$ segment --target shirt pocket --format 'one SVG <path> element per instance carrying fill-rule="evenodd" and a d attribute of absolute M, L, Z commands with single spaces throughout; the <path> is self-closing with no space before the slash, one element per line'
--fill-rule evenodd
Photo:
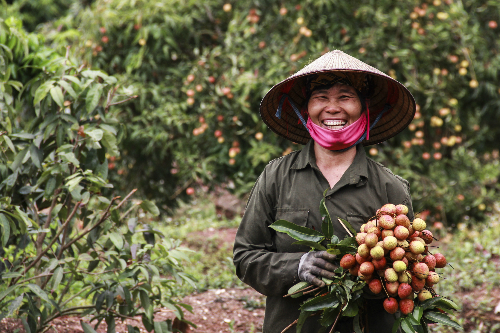
<path fill-rule="evenodd" d="M 276 220 L 285 220 L 293 223 L 300 226 L 310 228 L 308 221 L 309 209 L 282 208 L 278 208 L 276 214 Z M 282 253 L 307 252 L 311 249 L 308 247 L 303 245 L 291 244 L 297 241 L 285 233 L 281 232 L 276 232 L 273 240 L 275 244 L 277 252 Z"/>

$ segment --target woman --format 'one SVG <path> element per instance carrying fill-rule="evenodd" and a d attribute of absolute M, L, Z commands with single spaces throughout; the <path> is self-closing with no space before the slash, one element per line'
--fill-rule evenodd
<path fill-rule="evenodd" d="M 303 149 L 272 161 L 266 167 L 254 186 L 236 237 L 234 248 L 234 261 L 239 278 L 267 297 L 263 333 L 280 332 L 298 317 L 300 305 L 305 298 L 283 298 L 289 288 L 301 280 L 321 285 L 321 277 L 331 277 L 336 267 L 332 262 L 336 258 L 323 251 L 307 253 L 309 248 L 291 244 L 295 241 L 286 234 L 276 232 L 267 226 L 282 218 L 299 225 L 321 230 L 321 219 L 319 204 L 326 189 L 325 202 L 331 216 L 345 218 L 357 230 L 385 203 L 404 204 L 409 207 L 409 218 L 414 219 L 408 183 L 388 169 L 366 157 L 363 146 L 382 142 L 403 130 L 411 121 L 415 112 L 415 103 L 411 94 L 403 85 L 376 69 L 340 51 L 332 51 L 319 58 L 295 74 L 273 87 L 262 100 L 260 112 L 264 122 L 276 133 L 294 142 L 306 145 Z M 394 318 L 382 309 L 382 299 L 374 299 L 367 293 L 369 332 L 391 332 Z M 321 328 L 317 317 L 310 317 L 301 332 L 316 333 Z M 336 326 L 340 332 L 352 332 L 352 324 L 345 320 Z M 334 225 L 336 235 L 342 240 L 347 233 L 338 225 Z"/>

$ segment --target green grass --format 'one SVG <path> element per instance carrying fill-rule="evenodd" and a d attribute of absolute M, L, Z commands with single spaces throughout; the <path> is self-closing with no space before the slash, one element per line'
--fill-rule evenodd
<path fill-rule="evenodd" d="M 216 236 L 205 239 L 199 237 L 196 233 L 209 229 L 238 228 L 241 218 L 228 219 L 217 216 L 214 203 L 206 196 L 202 196 L 190 203 L 181 203 L 174 216 L 166 218 L 163 222 L 155 224 L 153 227 L 168 237 L 182 240 L 183 244 L 195 250 L 188 254 L 189 262 L 184 264 L 185 272 L 197 280 L 196 289 L 187 284 L 180 285 L 178 292 L 180 296 L 187 295 L 195 291 L 204 291 L 210 289 L 215 289 L 235 287 L 241 287 L 245 285 L 235 276 L 235 270 L 232 260 L 232 244 L 225 244 L 221 246 L 219 240 Z"/>
<path fill-rule="evenodd" d="M 491 315 L 496 304 L 491 293 L 492 289 L 500 286 L 500 236 L 500 219 L 497 215 L 489 218 L 484 224 L 475 226 L 463 224 L 459 225 L 457 231 L 452 234 L 448 234 L 441 239 L 442 246 L 434 252 L 441 252 L 446 256 L 447 260 L 453 267 L 448 266 L 439 270 L 443 278 L 435 288 L 438 293 L 451 299 L 462 307 L 466 305 L 469 310 L 473 309 L 474 316 L 465 318 L 463 311 L 457 314 L 457 321 L 470 332 L 491 332 L 500 329 L 500 324 L 488 320 L 488 311 Z M 452 332 L 452 330 L 437 325 L 430 331 L 435 332 Z"/>

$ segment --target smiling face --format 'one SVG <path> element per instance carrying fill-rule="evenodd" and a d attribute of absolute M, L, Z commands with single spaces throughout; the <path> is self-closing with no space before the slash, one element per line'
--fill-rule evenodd
<path fill-rule="evenodd" d="M 362 105 L 357 93 L 353 87 L 340 83 L 338 83 L 329 88 L 321 88 L 317 89 L 312 92 L 307 105 L 310 119 L 315 124 L 324 128 L 332 130 L 339 130 L 353 123 L 360 118 L 362 111 Z"/>

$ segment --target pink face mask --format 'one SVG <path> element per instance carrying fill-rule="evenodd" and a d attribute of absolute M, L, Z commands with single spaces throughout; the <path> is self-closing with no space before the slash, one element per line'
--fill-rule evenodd
<path fill-rule="evenodd" d="M 360 118 L 350 125 L 338 130 L 332 130 L 321 127 L 313 123 L 309 118 L 307 121 L 307 126 L 310 135 L 314 141 L 324 148 L 333 151 L 341 150 L 352 147 L 363 135 L 367 127 L 367 115 L 365 111 L 360 117 Z"/>

